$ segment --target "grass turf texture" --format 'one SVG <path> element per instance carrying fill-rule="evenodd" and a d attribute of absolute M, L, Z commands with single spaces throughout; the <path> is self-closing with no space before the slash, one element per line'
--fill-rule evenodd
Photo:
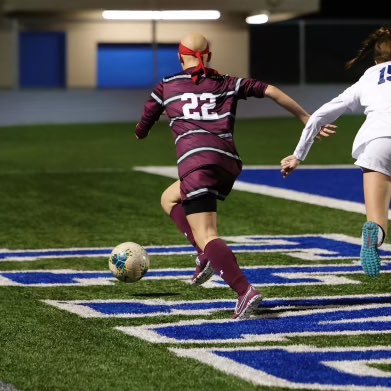
<path fill-rule="evenodd" d="M 25 248 L 73 246 L 112 246 L 130 238 L 145 245 L 152 244 L 185 243 L 171 223 L 160 210 L 160 194 L 172 181 L 166 178 L 134 172 L 130 168 L 137 165 L 175 165 L 175 156 L 172 139 L 165 123 L 160 123 L 153 130 L 149 139 L 137 141 L 132 133 L 133 125 L 105 125 L 18 127 L 0 129 L 1 142 L 0 147 L 0 196 L 2 200 L 0 207 L 0 246 L 10 248 Z M 233 192 L 228 201 L 220 207 L 221 234 L 254 234 L 325 233 L 335 231 L 334 226 L 339 226 L 342 233 L 357 235 L 357 228 L 364 220 L 362 216 L 308 205 L 239 192 Z M 293 151 L 300 132 L 300 123 L 290 119 L 268 119 L 260 121 L 239 121 L 236 131 L 237 144 L 245 164 L 279 164 L 280 159 Z M 307 163 L 352 163 L 350 152 L 353 135 L 362 120 L 362 117 L 346 117 L 339 125 L 338 135 L 315 145 Z"/>
<path fill-rule="evenodd" d="M 0 128 L 0 248 L 112 247 L 121 242 L 131 240 L 144 244 L 187 244 L 160 208 L 160 195 L 171 179 L 131 171 L 134 165 L 175 165 L 175 154 L 172 140 L 165 122 L 154 127 L 149 139 L 139 142 L 133 137 L 133 125 L 123 124 Z M 234 299 L 229 289 L 198 289 L 178 281 L 140 282 L 136 284 L 94 287 L 30 288 L 0 287 L 0 381 L 11 384 L 23 390 L 191 390 L 208 389 L 243 390 L 262 389 L 196 362 L 175 357 L 165 346 L 153 345 L 115 331 L 113 327 L 177 321 L 184 318 L 110 319 L 84 319 L 48 306 L 40 301 L 44 299 L 63 300 L 141 298 L 163 298 L 167 300 Z M 358 237 L 365 218 L 361 215 L 241 192 L 233 192 L 227 201 L 219 205 L 221 235 L 341 233 Z M 237 145 L 245 164 L 279 164 L 280 159 L 292 152 L 300 133 L 300 123 L 289 118 L 239 121 L 236 130 Z M 353 279 L 363 281 L 360 285 L 289 287 L 273 287 L 262 289 L 266 297 L 316 296 L 379 293 L 389 292 L 389 274 L 374 280 L 362 275 L 353 275 Z M 351 142 L 363 117 L 346 117 L 339 121 L 338 136 L 315 145 L 308 160 L 308 164 L 330 164 L 353 163 L 350 156 Z M 107 270 L 107 259 L 63 259 L 32 262 L 0 262 L 0 270 L 58 269 Z M 318 346 L 354 346 L 391 345 L 390 337 L 382 335 L 353 337 L 294 338 L 289 342 Z M 243 254 L 238 257 L 243 265 L 271 265 L 310 264 L 281 254 Z M 152 268 L 187 267 L 194 265 L 191 256 L 167 257 L 152 257 Z M 231 317 L 225 311 L 210 316 L 217 319 Z"/>

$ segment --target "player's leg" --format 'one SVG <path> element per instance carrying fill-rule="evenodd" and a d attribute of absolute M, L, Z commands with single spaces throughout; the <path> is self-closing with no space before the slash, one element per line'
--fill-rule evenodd
<path fill-rule="evenodd" d="M 206 268 L 208 261 L 206 257 L 195 241 L 194 237 L 186 217 L 186 215 L 181 202 L 180 185 L 180 181 L 178 180 L 172 184 L 162 193 L 161 200 L 161 206 L 165 213 L 170 216 L 170 217 L 177 227 L 185 236 L 197 251 L 196 266 L 195 277 Z M 213 271 L 210 266 L 210 270 L 205 270 L 208 272 L 209 278 L 213 275 Z M 199 286 L 199 283 L 195 284 Z"/>
<path fill-rule="evenodd" d="M 391 178 L 383 173 L 372 171 L 364 172 L 364 190 L 367 220 L 377 223 L 383 230 L 386 235 L 388 226 L 388 210 L 390 205 L 391 191 Z"/>
<path fill-rule="evenodd" d="M 363 241 L 360 256 L 362 266 L 364 271 L 368 276 L 375 277 L 380 273 L 380 258 L 378 252 L 378 248 L 383 242 L 387 233 L 388 215 L 388 209 L 390 204 L 391 190 L 391 137 L 385 137 L 372 140 L 364 145 L 355 163 L 363 169 L 364 192 L 367 218 L 367 222 L 363 225 L 362 237 Z"/>
<path fill-rule="evenodd" d="M 163 210 L 166 214 L 170 216 L 172 209 L 177 205 L 181 203 L 180 186 L 180 181 L 178 180 L 166 188 L 162 194 L 161 199 L 161 206 Z"/>
<path fill-rule="evenodd" d="M 238 265 L 236 258 L 232 251 L 223 240 L 219 238 L 217 228 L 216 198 L 211 195 L 206 195 L 189 201 L 184 204 L 188 220 L 194 235 L 196 241 L 211 263 L 214 270 L 219 273 L 220 277 L 238 294 L 238 300 L 234 314 L 234 318 L 240 319 L 249 317 L 258 307 L 262 299 L 262 295 L 250 285 L 247 279 Z"/>
<path fill-rule="evenodd" d="M 390 205 L 391 193 L 391 178 L 380 172 L 365 170 L 364 175 L 364 192 L 367 218 L 367 222 L 364 224 L 362 234 L 363 242 L 360 254 L 362 266 L 366 274 L 373 277 L 377 276 L 380 272 L 380 258 L 378 252 L 378 247 L 383 243 L 387 233 L 388 223 L 388 210 Z"/>

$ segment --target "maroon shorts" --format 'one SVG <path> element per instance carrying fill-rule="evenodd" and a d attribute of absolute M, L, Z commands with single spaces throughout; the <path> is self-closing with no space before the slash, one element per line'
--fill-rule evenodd
<path fill-rule="evenodd" d="M 237 176 L 230 173 L 218 166 L 207 166 L 194 171 L 185 176 L 181 181 L 180 187 L 181 193 L 181 200 L 184 201 L 190 200 L 203 195 L 210 194 L 214 195 L 217 199 L 224 200 L 231 191 Z"/>

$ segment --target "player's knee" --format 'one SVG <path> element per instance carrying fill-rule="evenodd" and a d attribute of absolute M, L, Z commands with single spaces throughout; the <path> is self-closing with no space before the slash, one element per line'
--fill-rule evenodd
<path fill-rule="evenodd" d="M 214 235 L 208 235 L 205 240 L 204 242 L 204 246 L 203 249 L 205 248 L 208 243 L 214 240 L 219 238 L 217 234 L 212 234 Z"/>
<path fill-rule="evenodd" d="M 161 198 L 161 206 L 165 213 L 169 215 L 170 215 L 172 208 L 179 203 L 181 203 L 179 184 L 177 182 L 170 186 L 162 193 Z"/>
<path fill-rule="evenodd" d="M 163 192 L 163 193 L 161 197 L 161 206 L 164 212 L 169 215 L 171 211 L 172 207 L 172 204 L 170 207 L 170 202 L 169 198 L 166 193 L 166 192 L 167 191 Z"/>
<path fill-rule="evenodd" d="M 161 197 L 161 206 L 163 210 L 166 214 L 170 215 L 172 208 L 177 204 L 177 200 L 172 197 L 171 192 L 166 190 L 167 191 L 164 191 Z"/>
<path fill-rule="evenodd" d="M 201 249 L 202 250 L 204 250 L 207 244 L 211 241 L 218 238 L 218 235 L 215 233 L 211 233 L 199 232 L 193 230 L 193 234 L 196 242 L 197 244 Z"/>

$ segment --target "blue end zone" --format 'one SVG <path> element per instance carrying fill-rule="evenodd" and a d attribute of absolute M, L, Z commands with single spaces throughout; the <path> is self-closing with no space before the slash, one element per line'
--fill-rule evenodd
<path fill-rule="evenodd" d="M 305 337 L 310 336 L 333 335 L 385 334 L 391 332 L 391 321 L 390 314 L 391 306 L 387 304 L 365 306 L 316 309 L 302 312 L 289 311 L 271 315 L 266 313 L 251 319 L 237 322 L 230 320 L 198 320 L 176 323 L 118 328 L 129 334 L 149 340 L 153 334 L 153 341 L 159 343 L 175 343 L 180 344 L 197 343 L 208 344 L 261 342 L 284 339 L 290 337 Z M 142 329 L 152 331 L 148 334 L 140 332 Z"/>
<path fill-rule="evenodd" d="M 234 310 L 236 301 L 226 301 L 199 302 L 195 303 L 191 302 L 178 304 L 167 302 L 158 305 L 153 303 L 149 304 L 142 302 L 127 302 L 93 303 L 81 303 L 80 305 L 88 307 L 102 314 L 107 315 L 142 314 L 147 315 L 158 313 L 163 313 L 175 315 L 181 312 L 192 314 L 196 311 L 203 311 L 202 315 L 207 315 L 210 313 L 225 310 Z M 371 304 L 391 304 L 391 297 L 358 297 L 338 297 L 336 298 L 330 297 L 319 299 L 315 299 L 311 297 L 307 299 L 272 299 L 264 300 L 260 306 L 263 309 L 287 308 L 288 307 L 304 309 L 317 308 L 323 308 L 329 306 L 349 306 Z"/>
<path fill-rule="evenodd" d="M 277 236 L 273 237 L 254 235 L 247 236 L 227 237 L 230 248 L 236 253 L 267 253 L 271 252 L 280 253 L 284 253 L 297 258 L 311 260 L 352 259 L 359 257 L 361 243 L 355 239 L 344 236 L 322 235 L 294 236 Z M 5 261 L 21 261 L 43 259 L 70 258 L 82 257 L 97 258 L 103 257 L 108 258 L 113 248 L 91 249 L 85 249 L 55 249 L 33 250 L 12 250 L 0 249 L 0 262 Z M 145 248 L 150 256 L 161 255 L 195 255 L 195 249 L 191 246 L 150 246 Z M 379 252 L 381 257 L 391 257 L 391 248 L 387 245 L 383 245 Z"/>
<path fill-rule="evenodd" d="M 359 275 L 363 273 L 360 265 L 346 265 L 303 266 L 297 265 L 292 266 L 256 267 L 246 267 L 242 268 L 246 276 L 253 285 L 258 286 L 286 286 L 323 285 L 358 284 L 361 282 L 353 280 L 351 281 L 346 278 L 352 275 Z M 4 271 L 0 272 L 0 286 L 27 286 L 31 287 L 76 286 L 110 285 L 118 281 L 108 272 L 77 271 L 73 270 L 62 271 L 50 270 L 38 271 Z M 172 280 L 190 281 L 193 274 L 193 269 L 166 269 L 156 270 L 151 269 L 143 278 L 143 281 Z M 202 287 L 206 288 L 226 288 L 227 286 L 221 278 L 215 276 Z M 382 273 L 391 273 L 391 263 L 385 263 L 382 268 Z M 341 281 L 337 276 L 346 276 Z"/>
<path fill-rule="evenodd" d="M 242 173 L 238 179 L 243 182 L 253 184 L 270 186 L 288 190 L 300 191 L 314 195 L 334 198 L 340 200 L 364 203 L 362 183 L 362 173 L 360 169 L 347 169 L 299 169 L 287 179 L 283 179 L 279 169 L 244 169 Z"/>
<path fill-rule="evenodd" d="M 92 318 L 109 317 L 134 318 L 147 317 L 174 316 L 189 316 L 200 315 L 204 317 L 220 311 L 229 311 L 230 313 L 235 309 L 236 300 L 212 300 L 180 302 L 159 300 L 131 300 L 127 301 L 121 300 L 117 301 L 113 300 L 101 301 L 103 300 L 71 301 L 54 301 L 50 300 L 45 302 L 53 306 L 79 315 L 79 316 Z M 332 307 L 338 308 L 343 306 L 348 307 L 378 304 L 391 304 L 391 295 L 375 297 L 366 295 L 358 296 L 325 297 L 319 298 L 315 297 L 301 298 L 287 298 L 265 299 L 260 306 L 259 310 L 265 310 L 277 312 L 294 309 L 300 310 L 317 309 Z"/>
<path fill-rule="evenodd" d="M 376 376 L 360 376 L 354 373 L 348 373 L 338 370 L 339 367 L 328 366 L 327 363 L 338 363 L 342 361 L 345 365 L 338 364 L 343 368 L 347 367 L 346 363 L 351 366 L 364 363 L 368 365 L 382 363 L 388 363 L 391 356 L 389 349 L 368 351 L 364 349 L 357 351 L 342 351 L 334 350 L 322 352 L 318 350 L 311 352 L 310 346 L 307 351 L 296 352 L 281 348 L 282 349 L 275 348 L 258 350 L 214 351 L 215 355 L 227 358 L 233 362 L 253 369 L 260 372 L 260 375 L 267 374 L 283 380 L 295 385 L 306 385 L 309 390 L 313 385 L 316 390 L 322 385 L 322 389 L 333 388 L 352 390 L 361 387 L 366 387 L 366 389 L 389 389 L 390 383 L 390 379 L 386 377 Z"/>

